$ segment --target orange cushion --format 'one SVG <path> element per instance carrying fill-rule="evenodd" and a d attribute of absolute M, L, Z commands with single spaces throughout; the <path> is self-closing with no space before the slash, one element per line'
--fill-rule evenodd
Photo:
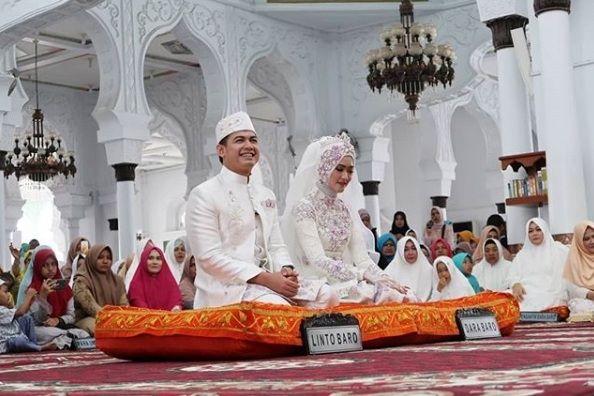
<path fill-rule="evenodd" d="M 563 322 L 567 320 L 570 315 L 569 307 L 564 305 L 565 306 L 557 306 L 553 307 L 543 310 L 543 312 L 552 313 L 557 313 L 559 316 L 559 321 Z"/>
<path fill-rule="evenodd" d="M 428 303 L 369 305 L 348 304 L 322 311 L 310 310 L 299 307 L 257 303 L 243 303 L 222 307 L 176 312 L 161 311 L 130 307 L 107 306 L 98 313 L 95 333 L 97 347 L 111 356 L 128 359 L 233 359 L 274 357 L 303 353 L 300 325 L 303 318 L 322 312 L 337 312 L 354 315 L 359 320 L 364 347 L 369 348 L 428 342 L 450 339 L 459 335 L 455 319 L 455 310 L 462 308 L 478 307 L 493 309 L 503 335 L 510 334 L 519 319 L 519 306 L 510 294 L 502 293 L 482 293 L 475 296 L 453 300 Z"/>

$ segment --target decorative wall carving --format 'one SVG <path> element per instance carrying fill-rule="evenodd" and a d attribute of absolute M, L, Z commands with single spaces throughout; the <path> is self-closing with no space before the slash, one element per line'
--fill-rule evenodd
<path fill-rule="evenodd" d="M 67 16 L 74 15 L 83 10 L 91 8 L 102 1 L 100 0 L 79 0 L 75 1 L 53 0 L 39 0 L 33 1 L 11 0 L 1 0 L 0 6 L 0 51 L 14 44 L 24 37 L 29 36 L 34 34 L 43 28 L 57 22 Z"/>
<path fill-rule="evenodd" d="M 119 21 L 120 15 L 120 10 L 113 0 L 106 0 L 96 7 L 96 8 L 100 10 L 105 10 L 109 17 L 109 25 L 113 28 L 113 32 L 117 38 L 120 36 L 120 25 Z"/>
<path fill-rule="evenodd" d="M 162 111 L 152 103 L 151 99 L 149 97 L 149 102 L 151 105 L 151 113 L 154 114 L 149 126 L 151 133 L 157 132 L 172 143 L 179 149 L 183 156 L 187 159 L 187 145 L 185 139 L 183 127 L 179 123 L 177 120 Z"/>
<path fill-rule="evenodd" d="M 238 19 L 238 41 L 240 57 L 240 61 L 243 65 L 250 56 L 254 53 L 265 51 L 271 47 L 273 43 L 271 39 L 272 33 L 270 27 L 265 25 L 257 20 L 249 19 L 244 16 L 239 16 Z"/>
<path fill-rule="evenodd" d="M 281 106 L 288 122 L 290 134 L 293 133 L 295 126 L 295 108 L 291 90 L 285 78 L 270 60 L 270 56 L 257 60 L 252 66 L 248 74 L 248 80 L 252 82 L 255 86 L 262 90 L 277 100 Z"/>
<path fill-rule="evenodd" d="M 210 10 L 201 2 L 200 4 L 196 4 L 190 12 L 190 20 L 193 24 L 193 28 L 198 31 L 203 31 L 209 37 L 215 39 L 218 49 L 218 53 L 224 63 L 226 60 L 226 56 L 225 52 L 226 40 L 224 32 L 225 20 L 224 13 L 219 10 Z"/>
<path fill-rule="evenodd" d="M 139 39 L 142 40 L 147 33 L 147 22 L 150 22 L 154 24 L 165 24 L 175 17 L 184 4 L 184 0 L 145 0 L 136 16 L 136 19 L 138 23 L 138 27 Z"/>
<path fill-rule="evenodd" d="M 159 109 L 172 116 L 181 124 L 183 136 L 178 136 L 171 139 L 184 154 L 187 160 L 187 170 L 194 170 L 200 169 L 206 166 L 204 157 L 203 148 L 205 139 L 203 131 L 206 112 L 206 90 L 202 74 L 200 70 L 195 73 L 178 73 L 172 76 L 150 80 L 146 84 L 146 91 L 149 98 Z"/>

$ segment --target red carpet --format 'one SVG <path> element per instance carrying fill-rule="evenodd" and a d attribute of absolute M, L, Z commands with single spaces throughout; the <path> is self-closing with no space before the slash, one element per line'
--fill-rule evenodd
<path fill-rule="evenodd" d="M 373 350 L 313 357 L 305 356 L 264 360 L 233 362 L 172 362 L 132 363 L 111 358 L 100 352 L 60 352 L 14 355 L 3 355 L 0 359 L 0 391 L 3 395 L 23 392 L 29 394 L 65 393 L 74 395 L 79 394 L 216 394 L 231 395 L 264 393 L 268 395 L 293 393 L 321 395 L 336 394 L 419 394 L 442 395 L 450 394 L 473 395 L 542 395 L 594 394 L 594 324 L 551 324 L 541 325 L 517 326 L 513 335 L 502 339 L 466 342 L 456 342 Z"/>

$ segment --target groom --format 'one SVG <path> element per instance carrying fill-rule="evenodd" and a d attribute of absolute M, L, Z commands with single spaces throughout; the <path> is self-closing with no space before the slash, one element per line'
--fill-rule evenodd
<path fill-rule="evenodd" d="M 195 283 L 197 287 L 194 308 L 213 307 L 248 301 L 256 301 L 281 304 L 289 304 L 288 300 L 296 296 L 300 286 L 297 272 L 293 268 L 291 260 L 281 235 L 275 197 L 271 190 L 250 180 L 251 173 L 259 158 L 258 138 L 250 117 L 243 111 L 226 116 L 216 125 L 217 153 L 223 165 L 219 174 L 194 188 L 189 195 L 186 213 L 187 235 L 191 249 L 196 258 L 197 272 Z M 313 300 L 331 298 L 316 290 Z"/>

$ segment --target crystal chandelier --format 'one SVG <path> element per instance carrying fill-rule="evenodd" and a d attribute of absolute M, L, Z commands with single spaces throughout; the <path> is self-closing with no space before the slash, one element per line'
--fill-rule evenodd
<path fill-rule="evenodd" d="M 39 105 L 38 82 L 38 40 L 35 40 L 35 85 L 36 107 L 32 116 L 32 133 L 26 135 L 24 139 L 15 138 L 15 145 L 12 151 L 6 156 L 4 172 L 7 179 L 13 173 L 18 180 L 22 177 L 26 177 L 35 182 L 44 182 L 57 175 L 74 176 L 77 170 L 74 164 L 74 153 L 70 151 L 67 155 L 61 144 L 62 140 L 59 136 L 51 135 L 46 138 L 44 135 L 43 124 L 44 117 Z"/>
<path fill-rule="evenodd" d="M 444 88 L 449 84 L 451 86 L 454 76 L 454 70 L 452 66 L 456 58 L 453 48 L 448 45 L 437 45 L 433 42 L 437 34 L 435 26 L 428 24 L 422 24 L 414 23 L 413 3 L 409 0 L 402 0 L 400 7 L 400 16 L 401 24 L 386 28 L 380 36 L 386 45 L 381 48 L 373 49 L 368 52 L 366 60 L 369 70 L 367 81 L 372 91 L 376 90 L 380 93 L 384 86 L 391 92 L 395 90 L 403 95 L 410 111 L 414 117 L 420 95 L 427 86 L 437 86 L 440 82 Z"/>

